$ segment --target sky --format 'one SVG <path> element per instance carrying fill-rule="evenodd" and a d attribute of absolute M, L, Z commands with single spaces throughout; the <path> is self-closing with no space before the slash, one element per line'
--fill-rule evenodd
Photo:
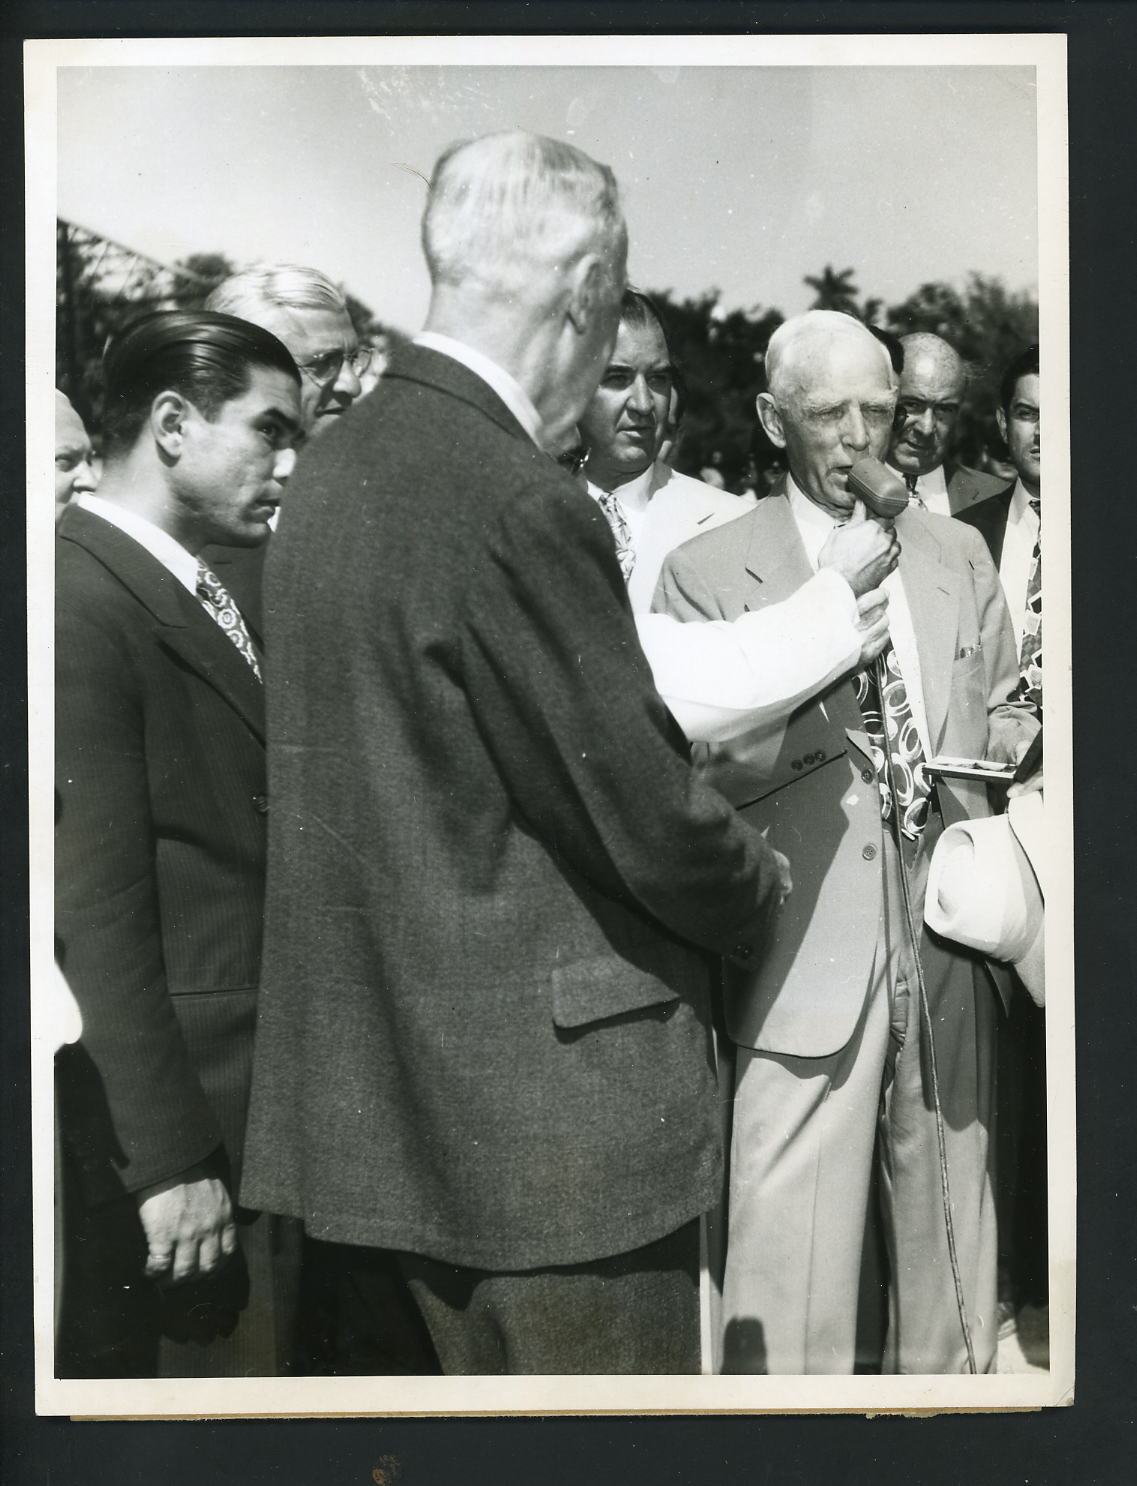
<path fill-rule="evenodd" d="M 1023 66 L 146 66 L 62 67 L 58 74 L 58 215 L 168 263 L 194 252 L 221 252 L 238 263 L 260 258 L 311 264 L 346 286 L 386 322 L 413 333 L 425 318 L 429 288 L 418 237 L 426 183 L 436 156 L 453 140 L 515 125 L 570 140 L 613 168 L 621 185 L 630 237 L 629 274 L 635 284 L 691 297 L 717 287 L 725 310 L 759 305 L 793 314 L 811 303 L 803 275 L 853 267 L 860 290 L 894 304 L 930 278 L 962 283 L 969 269 L 1000 276 L 1013 290 L 1038 287 L 1034 70 Z"/>

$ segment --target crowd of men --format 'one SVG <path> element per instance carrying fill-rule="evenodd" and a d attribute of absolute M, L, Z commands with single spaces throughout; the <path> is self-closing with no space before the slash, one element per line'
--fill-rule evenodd
<path fill-rule="evenodd" d="M 567 143 L 515 131 L 452 146 L 435 165 L 422 230 L 433 290 L 426 327 L 361 397 L 366 365 L 341 292 L 317 271 L 276 265 L 234 274 L 198 312 L 150 312 L 108 346 L 99 481 L 85 429 L 61 393 L 57 406 L 57 959 L 82 1015 L 82 1034 L 56 1057 L 63 1224 L 56 1371 L 66 1377 L 383 1373 L 989 1372 L 999 1329 L 995 1066 L 1023 992 L 1011 953 L 986 955 L 923 924 L 928 868 L 944 833 L 1002 809 L 1008 790 L 926 768 L 937 755 L 1018 766 L 1041 726 L 1038 358 L 1032 347 L 1006 371 L 999 418 L 1019 478 L 1011 488 L 949 462 L 967 368 L 937 336 L 890 338 L 831 311 L 794 316 L 771 337 L 757 413 L 787 472 L 764 499 L 736 497 L 670 467 L 684 396 L 659 310 L 626 282 L 627 236 L 613 174 Z M 873 515 L 857 477 L 900 491 L 899 515 Z"/>

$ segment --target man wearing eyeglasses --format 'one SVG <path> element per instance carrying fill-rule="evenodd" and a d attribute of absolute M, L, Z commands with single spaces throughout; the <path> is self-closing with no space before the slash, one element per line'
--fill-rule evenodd
<path fill-rule="evenodd" d="M 288 264 L 258 263 L 232 274 L 213 290 L 204 304 L 207 309 L 229 314 L 257 325 L 275 335 L 289 350 L 301 373 L 301 432 L 296 447 L 332 425 L 362 393 L 361 380 L 371 361 L 370 347 L 361 348 L 342 292 L 325 275 L 312 268 Z M 263 634 L 262 579 L 267 544 L 252 549 L 212 548 L 205 556 L 236 599 L 259 640 Z"/>
<path fill-rule="evenodd" d="M 204 307 L 251 321 L 274 334 L 286 345 L 302 374 L 301 413 L 304 436 L 311 437 L 327 428 L 350 407 L 362 391 L 360 379 L 370 363 L 371 348 L 361 348 L 343 294 L 327 277 L 315 269 L 285 264 L 256 264 L 231 275 L 211 292 Z"/>
<path fill-rule="evenodd" d="M 897 412 L 887 461 L 904 477 L 910 492 L 926 510 L 948 517 L 997 492 L 1002 487 L 999 479 L 954 462 L 950 457 L 967 384 L 967 368 L 961 357 L 945 340 L 934 334 L 916 331 L 901 338 L 903 353 Z"/>

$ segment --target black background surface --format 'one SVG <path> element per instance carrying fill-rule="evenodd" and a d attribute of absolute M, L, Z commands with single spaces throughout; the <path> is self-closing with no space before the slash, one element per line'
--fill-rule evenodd
<path fill-rule="evenodd" d="M 0 996 L 0 1122 L 0 1307 L 2 1378 L 0 1476 L 8 1486 L 141 1486 L 239 1482 L 248 1486 L 369 1486 L 374 1468 L 397 1466 L 398 1486 L 726 1483 L 808 1486 L 825 1482 L 988 1483 L 1119 1483 L 1133 1477 L 1137 1383 L 1137 1108 L 1135 825 L 1130 743 L 1134 730 L 1133 612 L 1137 598 L 1137 494 L 1133 460 L 1135 315 L 1134 105 L 1137 5 L 1088 3 L 922 4 L 500 4 L 422 3 L 220 4 L 10 3 L 0 18 L 0 139 L 0 539 L 2 546 L 0 677 Z M 430 34 L 669 33 L 1067 32 L 1069 41 L 1075 760 L 1079 1241 L 1076 1405 L 1032 1414 L 957 1415 L 926 1419 L 830 1417 L 451 1419 L 78 1423 L 33 1417 L 30 1179 L 27 1056 L 27 875 L 23 388 L 23 188 L 20 43 L 24 38 L 68 36 Z"/>

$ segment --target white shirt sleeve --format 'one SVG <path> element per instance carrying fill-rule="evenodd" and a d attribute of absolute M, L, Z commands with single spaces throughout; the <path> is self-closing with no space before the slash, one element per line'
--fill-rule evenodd
<path fill-rule="evenodd" d="M 657 688 L 691 742 L 725 743 L 757 727 L 783 721 L 798 705 L 853 668 L 860 655 L 857 600 L 847 582 L 833 569 L 823 569 L 784 602 L 744 614 L 734 621 L 683 622 L 662 614 L 639 615 L 636 620 L 641 644 L 650 663 Z"/>

